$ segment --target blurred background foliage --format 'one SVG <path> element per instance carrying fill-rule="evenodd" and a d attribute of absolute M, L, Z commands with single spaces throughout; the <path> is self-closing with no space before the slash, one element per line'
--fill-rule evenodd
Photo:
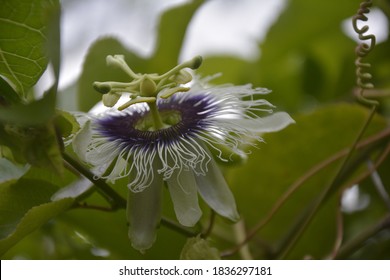
<path fill-rule="evenodd" d="M 390 181 L 389 139 L 390 43 L 386 40 L 377 45 L 367 58 L 372 65 L 373 80 L 380 105 L 341 176 L 335 178 L 342 162 L 370 114 L 370 109 L 355 102 L 355 43 L 340 26 L 357 11 L 360 1 L 321 1 L 289 0 L 281 13 L 269 29 L 263 41 L 258 44 L 260 55 L 250 60 L 223 53 L 204 56 L 204 62 L 198 73 L 202 76 L 223 73 L 214 83 L 251 84 L 272 89 L 272 93 L 266 97 L 281 110 L 289 112 L 297 123 L 280 132 L 263 136 L 266 143 L 251 151 L 246 162 L 233 166 L 223 166 L 225 175 L 236 197 L 242 221 L 234 226 L 205 209 L 200 228 L 206 229 L 211 221 L 215 224 L 207 238 L 211 253 L 216 248 L 227 258 L 279 259 L 330 258 L 353 259 L 390 259 L 390 207 L 389 203 Z M 60 3 L 55 0 L 1 1 L 0 16 L 0 253 L 6 259 L 178 259 L 188 236 L 163 224 L 159 230 L 157 240 L 152 249 L 143 254 L 133 250 L 127 237 L 125 210 L 107 211 L 108 204 L 91 184 L 64 165 L 57 136 L 67 137 L 78 130 L 77 122 L 66 111 L 88 111 L 102 98 L 91 86 L 93 81 L 126 80 L 122 73 L 106 66 L 105 57 L 110 54 L 124 54 L 129 65 L 139 73 L 163 73 L 178 63 L 191 19 L 208 1 L 196 0 L 165 10 L 158 23 L 155 51 L 148 57 L 141 56 L 114 37 L 97 38 L 85 57 L 81 74 L 75 83 L 65 89 L 57 90 L 60 65 Z M 53 83 L 44 95 L 33 88 L 50 62 L 55 74 Z M 378 165 L 377 174 L 383 184 L 382 191 L 378 191 L 378 180 L 373 182 L 368 162 Z M 378 0 L 373 3 L 388 18 L 390 14 L 390 1 Z M 164 200 L 164 216 L 174 220 L 170 199 L 167 194 Z M 112 186 L 121 196 L 126 197 L 126 179 Z M 192 240 L 182 254 L 199 258 L 212 255 L 191 252 Z M 251 239 L 238 247 L 248 233 Z M 58 197 L 59 190 L 70 195 Z M 85 205 L 99 205 L 93 209 Z M 107 15 L 113 21 L 116 17 Z"/>

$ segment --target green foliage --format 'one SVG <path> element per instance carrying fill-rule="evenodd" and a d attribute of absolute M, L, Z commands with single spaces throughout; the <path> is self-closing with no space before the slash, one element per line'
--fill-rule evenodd
<path fill-rule="evenodd" d="M 207 74 L 213 74 L 224 69 L 221 81 L 240 84 L 249 82 L 255 85 L 269 88 L 274 91 L 267 99 L 290 112 L 315 105 L 319 102 L 324 102 L 345 96 L 350 95 L 349 91 L 354 84 L 354 51 L 354 43 L 341 31 L 341 22 L 354 14 L 359 5 L 359 1 L 347 1 L 341 2 L 333 1 L 309 2 L 302 0 L 288 1 L 286 8 L 279 17 L 277 21 L 269 30 L 265 41 L 260 44 L 261 57 L 256 61 L 247 62 L 234 57 L 211 57 L 205 59 L 205 67 L 199 69 Z"/>
<path fill-rule="evenodd" d="M 33 1 L 29 0 L 16 1 L 1 1 L 0 8 L 0 73 L 10 81 L 18 94 L 21 98 L 25 98 L 29 89 L 36 83 L 46 68 L 48 61 L 46 54 L 47 35 L 48 24 L 47 11 L 55 5 L 56 1 L 36 0 Z"/>
<path fill-rule="evenodd" d="M 6 123 L 10 123 L 20 125 L 35 125 L 44 123 L 48 121 L 53 117 L 55 110 L 55 94 L 49 92 L 42 99 L 25 104 L 20 103 L 4 108 L 0 112 L 0 121 Z"/>
<path fill-rule="evenodd" d="M 38 228 L 49 220 L 68 208 L 72 204 L 72 199 L 67 199 L 62 201 L 50 202 L 50 196 L 54 193 L 57 188 L 53 185 L 42 180 L 22 179 L 13 184 L 2 184 L 0 190 L 1 195 L 0 206 L 1 233 L 0 250 L 0 254 L 2 254 L 21 239 L 34 230 Z"/>
<path fill-rule="evenodd" d="M 100 38 L 90 47 L 84 61 L 82 73 L 74 86 L 76 94 L 57 94 L 60 65 L 60 4 L 56 1 L 32 0 L 0 2 L 0 255 L 5 259 L 24 257 L 34 259 L 203 259 L 233 258 L 278 259 L 326 258 L 359 259 L 390 259 L 390 245 L 388 201 L 377 191 L 378 185 L 369 178 L 367 159 L 373 162 L 384 185 L 384 191 L 390 193 L 388 145 L 390 134 L 388 127 L 389 105 L 389 40 L 375 47 L 367 58 L 372 64 L 373 82 L 378 90 L 367 92 L 379 98 L 380 105 L 361 138 L 357 135 L 369 118 L 370 110 L 356 103 L 352 97 L 355 90 L 355 43 L 341 31 L 341 22 L 354 14 L 361 1 L 318 1 L 290 0 L 280 16 L 271 27 L 264 41 L 259 43 L 260 57 L 249 61 L 222 54 L 205 57 L 203 65 L 197 72 L 203 75 L 222 74 L 214 83 L 251 84 L 274 90 L 265 98 L 281 109 L 292 114 L 296 124 L 276 133 L 262 135 L 265 141 L 248 153 L 248 159 L 233 165 L 222 166 L 226 178 L 234 194 L 242 220 L 235 226 L 217 217 L 204 205 L 202 221 L 195 228 L 184 228 L 174 222 L 175 216 L 167 189 L 163 190 L 163 220 L 157 232 L 157 242 L 142 255 L 131 247 L 124 208 L 128 179 L 124 178 L 113 184 L 94 178 L 89 166 L 74 160 L 71 148 L 66 145 L 69 137 L 83 138 L 84 129 L 80 132 L 81 123 L 71 113 L 57 108 L 58 103 L 71 105 L 72 109 L 87 112 L 103 97 L 91 86 L 94 81 L 130 81 L 124 72 L 106 65 L 106 55 L 123 54 L 128 64 L 138 73 L 163 73 L 177 64 L 189 23 L 206 1 L 196 0 L 170 9 L 162 14 L 157 30 L 156 50 L 151 57 L 143 58 L 127 48 L 115 37 Z M 369 198 L 368 205 L 359 204 L 354 211 L 341 211 L 340 202 L 343 191 L 352 185 L 358 185 L 360 199 Z M 33 98 L 32 89 L 50 62 L 53 68 L 55 83 L 45 92 L 39 92 L 40 99 Z M 357 150 L 348 157 L 348 152 L 358 139 Z M 385 11 L 390 7 L 383 1 L 380 7 Z"/>
<path fill-rule="evenodd" d="M 230 185 L 235 192 L 240 211 L 245 218 L 248 227 L 252 227 L 267 215 L 272 207 L 285 192 L 311 168 L 352 145 L 357 133 L 362 126 L 368 114 L 366 110 L 360 106 L 347 104 L 340 104 L 320 108 L 312 113 L 295 116 L 296 124 L 278 133 L 266 135 L 265 139 L 266 143 L 257 150 L 253 150 L 246 164 L 229 172 L 228 176 Z M 268 252 L 263 252 L 264 248 L 254 248 L 255 253 L 277 257 L 280 253 L 280 241 L 287 236 L 299 217 L 327 186 L 340 165 L 341 158 L 335 161 L 305 182 L 278 211 L 272 219 L 260 232 L 258 238 L 269 245 Z M 324 201 L 319 213 L 316 218 L 288 257 L 293 258 L 303 258 L 307 254 L 317 258 L 323 258 L 331 251 L 335 236 L 336 226 L 337 195 L 333 195 L 329 201 Z M 366 136 L 377 133 L 386 127 L 386 121 L 378 117 L 371 123 Z M 326 126 L 328 129 L 317 129 Z M 324 230 L 328 234 L 321 234 Z"/>
<path fill-rule="evenodd" d="M 3 254 L 10 248 L 26 236 L 46 223 L 51 219 L 55 217 L 69 208 L 72 204 L 73 200 L 71 199 L 65 199 L 60 201 L 54 202 L 45 203 L 38 206 L 32 208 L 27 212 L 13 232 L 0 241 L 0 254 Z"/>

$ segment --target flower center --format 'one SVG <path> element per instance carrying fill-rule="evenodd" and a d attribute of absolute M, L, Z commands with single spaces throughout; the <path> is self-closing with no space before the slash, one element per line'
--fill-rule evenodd
<path fill-rule="evenodd" d="M 162 75 L 155 74 L 136 74 L 126 63 L 123 55 L 110 55 L 106 57 L 107 65 L 115 66 L 119 68 L 127 74 L 131 80 L 130 82 L 117 82 L 113 81 L 105 82 L 94 82 L 93 85 L 96 90 L 103 94 L 102 101 L 105 106 L 112 107 L 119 101 L 122 93 L 126 92 L 130 93 L 130 100 L 118 107 L 118 110 L 121 111 L 129 107 L 138 103 L 147 103 L 150 113 L 145 117 L 136 122 L 134 128 L 140 131 L 158 131 L 170 127 L 179 123 L 182 119 L 181 115 L 178 111 L 173 111 L 162 113 L 157 106 L 158 99 L 168 99 L 178 92 L 187 92 L 191 88 L 183 86 L 192 80 L 192 76 L 190 72 L 186 71 L 185 68 L 197 69 L 202 64 L 202 58 L 199 56 L 178 65 Z"/>
<path fill-rule="evenodd" d="M 177 124 L 182 121 L 182 117 L 181 112 L 174 110 L 165 110 L 163 111 L 159 111 L 159 114 L 163 124 L 163 129 L 168 128 Z M 141 118 L 135 123 L 134 128 L 141 131 L 154 131 L 158 130 L 155 126 L 155 121 L 152 114 L 149 111 L 149 113 L 145 115 Z"/>
<path fill-rule="evenodd" d="M 200 94 L 185 98 L 175 95 L 167 100 L 160 100 L 158 107 L 158 112 L 161 117 L 162 123 L 160 127 L 156 128 L 152 112 L 145 106 L 128 108 L 121 114 L 108 116 L 97 120 L 96 124 L 96 128 L 99 134 L 111 141 L 115 141 L 130 148 L 140 146 L 149 146 L 161 141 L 166 142 L 176 142 L 181 138 L 185 138 L 207 129 L 209 123 L 209 119 L 218 109 L 206 95 Z"/>

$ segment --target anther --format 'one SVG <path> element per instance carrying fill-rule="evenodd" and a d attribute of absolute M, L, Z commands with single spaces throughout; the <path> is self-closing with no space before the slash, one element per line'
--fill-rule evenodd
<path fill-rule="evenodd" d="M 175 74 L 181 70 L 181 69 L 186 68 L 195 69 L 199 68 L 202 62 L 202 58 L 201 56 L 197 56 L 192 59 L 183 63 L 178 65 L 170 70 L 164 74 L 155 78 L 160 79 L 167 78 Z"/>
<path fill-rule="evenodd" d="M 93 85 L 94 89 L 100 93 L 105 94 L 109 93 L 111 91 L 111 87 L 110 84 L 106 83 L 102 82 L 104 83 L 98 82 L 94 82 Z"/>

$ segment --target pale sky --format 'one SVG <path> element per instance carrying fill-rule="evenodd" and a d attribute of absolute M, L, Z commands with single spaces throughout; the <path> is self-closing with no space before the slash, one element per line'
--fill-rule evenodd
<path fill-rule="evenodd" d="M 104 0 L 85 0 L 81 1 L 69 0 L 63 0 L 62 35 L 62 46 L 63 56 L 60 86 L 63 87 L 74 81 L 79 74 L 83 59 L 90 45 L 99 37 L 110 36 L 116 37 L 129 48 L 143 56 L 148 56 L 152 54 L 156 40 L 155 28 L 158 23 L 159 16 L 162 11 L 172 6 L 187 2 L 186 0 L 165 0 L 161 1 L 149 0 L 114 0 L 110 1 Z M 284 6 L 285 0 L 275 0 L 271 1 L 265 0 L 214 0 L 206 3 L 196 14 L 190 26 L 180 58 L 181 62 L 196 55 L 204 55 L 216 53 L 224 53 L 236 55 L 249 59 L 259 55 L 257 44 L 264 36 L 268 28 Z"/>
<path fill-rule="evenodd" d="M 96 39 L 106 36 L 116 36 L 125 46 L 143 56 L 149 56 L 153 53 L 156 37 L 155 30 L 161 12 L 173 6 L 188 2 L 188 0 L 164 0 L 160 1 L 152 0 L 82 0 L 62 0 L 62 65 L 60 83 L 60 88 L 64 88 L 74 82 L 80 73 L 82 64 L 89 47 Z M 269 28 L 274 22 L 285 7 L 288 0 L 210 0 L 197 11 L 190 25 L 180 57 L 181 61 L 191 58 L 196 55 L 226 54 L 239 56 L 246 60 L 260 56 L 258 45 L 264 37 Z M 387 26 L 387 18 L 380 10 L 374 9 L 370 15 L 370 32 L 374 32 L 378 38 L 378 42 L 383 41 L 387 38 L 389 32 L 382 27 Z M 37 86 L 38 92 L 42 92 L 50 86 L 50 74 L 45 74 Z M 349 18 L 340 27 L 353 38 L 350 22 Z"/>

